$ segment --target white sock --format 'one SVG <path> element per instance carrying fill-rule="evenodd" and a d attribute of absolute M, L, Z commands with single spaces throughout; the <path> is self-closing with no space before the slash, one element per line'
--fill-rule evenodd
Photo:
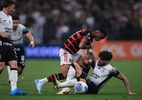
<path fill-rule="evenodd" d="M 47 76 L 46 78 L 41 79 L 39 80 L 41 84 L 44 84 L 48 82 Z"/>
<path fill-rule="evenodd" d="M 10 71 L 10 66 L 7 66 L 8 76 L 8 80 L 11 80 L 9 79 Z"/>
<path fill-rule="evenodd" d="M 77 83 L 77 79 L 75 78 L 71 80 L 69 80 L 59 84 L 59 87 L 72 87 Z"/>
<path fill-rule="evenodd" d="M 17 87 L 18 75 L 18 74 L 17 70 L 11 70 L 10 73 L 9 77 L 11 86 L 11 90 L 15 90 Z"/>

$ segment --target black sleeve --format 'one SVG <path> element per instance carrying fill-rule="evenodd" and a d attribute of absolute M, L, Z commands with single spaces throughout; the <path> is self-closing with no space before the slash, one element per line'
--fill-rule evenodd
<path fill-rule="evenodd" d="M 23 30 L 23 34 L 27 34 L 29 32 L 27 28 L 24 28 Z"/>
<path fill-rule="evenodd" d="M 120 73 L 117 69 L 113 68 L 110 72 L 110 75 L 115 77 L 118 76 L 119 72 Z"/>
<path fill-rule="evenodd" d="M 94 70 L 96 64 L 96 60 L 93 60 L 91 64 L 91 66 Z"/>

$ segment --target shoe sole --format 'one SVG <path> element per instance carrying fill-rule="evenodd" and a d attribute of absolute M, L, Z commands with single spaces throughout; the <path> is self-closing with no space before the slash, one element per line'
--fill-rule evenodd
<path fill-rule="evenodd" d="M 34 80 L 34 83 L 36 87 L 36 92 L 37 90 L 38 94 L 40 94 L 42 93 L 38 91 L 38 86 L 37 88 L 36 80 Z"/>
<path fill-rule="evenodd" d="M 67 91 L 69 92 L 57 93 L 58 94 L 70 94 L 71 92 L 72 91 Z"/>

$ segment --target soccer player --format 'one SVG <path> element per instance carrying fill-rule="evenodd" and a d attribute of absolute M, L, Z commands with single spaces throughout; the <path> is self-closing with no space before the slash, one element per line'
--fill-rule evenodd
<path fill-rule="evenodd" d="M 60 61 L 60 71 L 61 73 L 56 74 L 56 73 L 53 75 L 50 75 L 47 80 L 47 78 L 41 79 L 43 80 L 41 81 L 48 82 L 46 81 L 51 82 L 53 77 L 53 76 L 57 76 L 56 77 L 58 80 L 62 80 L 66 78 L 67 76 L 68 71 L 70 64 L 76 61 L 80 56 L 81 55 L 77 52 L 81 49 L 87 50 L 88 49 L 93 48 L 93 45 L 95 41 L 101 41 L 103 39 L 107 36 L 107 32 L 105 28 L 101 27 L 97 27 L 93 30 L 85 29 L 87 28 L 78 31 L 69 37 L 67 40 L 60 49 L 59 53 Z M 61 91 L 56 94 L 61 94 L 68 93 L 70 92 L 70 88 L 63 88 L 62 91 Z M 37 80 L 35 80 L 35 82 L 37 85 L 39 81 Z M 37 89 L 40 90 L 40 88 Z M 39 85 L 38 87 L 40 87 Z"/>
<path fill-rule="evenodd" d="M 74 77 L 74 72 L 75 73 L 80 76 L 81 72 L 82 73 L 82 77 L 86 78 L 88 73 L 90 69 L 90 65 L 94 59 L 94 57 L 93 53 L 89 52 L 83 57 L 81 57 L 75 62 L 70 65 L 70 70 L 73 70 L 75 67 L 76 70 L 72 73 L 73 75 L 69 74 L 68 73 L 67 80 L 67 81 L 73 79 Z M 51 80 L 55 77 L 54 76 L 57 78 L 58 78 L 57 74 L 53 74 L 53 75 L 47 77 L 42 79 L 39 79 L 35 80 L 35 82 L 36 88 L 39 94 L 41 94 L 42 90 L 42 87 L 45 83 L 52 82 Z M 83 74 L 82 72 L 83 69 Z M 69 90 L 68 92 L 70 92 Z M 51 77 L 52 76 L 52 79 Z"/>
<path fill-rule="evenodd" d="M 35 47 L 34 40 L 33 36 L 32 35 L 25 26 L 19 23 L 19 17 L 17 16 L 12 16 L 13 24 L 13 31 L 10 37 L 12 41 L 14 48 L 15 52 L 16 51 L 18 59 L 18 75 L 19 77 L 22 73 L 25 66 L 25 54 L 23 44 L 23 39 L 24 35 L 28 38 L 30 42 L 29 46 L 34 47 Z M 10 68 L 11 67 L 7 66 L 8 74 L 10 74 Z"/>
<path fill-rule="evenodd" d="M 71 63 L 76 61 L 79 57 L 81 55 L 77 52 L 81 49 L 85 49 L 83 50 L 93 48 L 93 45 L 95 41 L 100 41 L 106 37 L 107 35 L 106 29 L 102 27 L 97 27 L 93 30 L 85 29 L 87 28 L 78 31 L 69 37 L 65 43 L 64 43 L 59 52 L 60 62 L 60 69 L 61 73 L 60 73 L 62 77 L 62 79 L 65 79 L 67 75 L 69 67 Z M 68 88 L 63 88 L 62 91 L 61 91 L 56 94 L 63 94 L 70 91 L 70 89 Z M 60 81 L 60 78 L 59 79 Z"/>
<path fill-rule="evenodd" d="M 10 38 L 10 37 L 12 33 L 12 25 L 13 27 L 12 19 L 11 15 L 13 14 L 15 10 L 15 5 L 17 4 L 11 0 L 4 0 L 2 5 L 3 7 L 1 12 L 0 10 L 0 72 L 1 74 L 6 64 L 8 64 L 10 67 L 11 68 L 9 77 L 10 81 L 11 88 L 10 95 L 24 95 L 28 93 L 26 92 L 25 92 L 17 88 L 18 75 L 17 70 L 17 60 L 16 53 L 12 44 L 12 42 Z"/>
<path fill-rule="evenodd" d="M 85 79 L 80 77 L 80 80 L 78 81 L 83 81 L 87 83 L 88 87 L 88 91 L 87 94 L 97 94 L 102 87 L 108 82 L 108 80 L 112 78 L 113 76 L 119 79 L 124 82 L 124 84 L 126 88 L 128 94 L 136 94 L 134 93 L 130 90 L 130 86 L 127 78 L 120 72 L 115 68 L 110 65 L 109 63 L 113 56 L 111 52 L 107 51 L 101 51 L 99 54 L 99 60 L 95 61 L 93 61 L 93 71 L 89 78 L 86 81 Z M 56 78 L 55 82 L 58 88 L 61 87 L 70 87 L 75 85 L 75 83 L 79 80 L 76 78 L 73 79 L 68 82 L 66 82 L 60 83 Z"/>

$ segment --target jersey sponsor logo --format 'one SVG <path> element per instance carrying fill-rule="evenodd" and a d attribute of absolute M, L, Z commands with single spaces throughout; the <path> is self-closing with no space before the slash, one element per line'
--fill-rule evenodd
<path fill-rule="evenodd" d="M 5 29 L 6 34 L 7 33 L 12 33 L 12 29 L 7 27 Z"/>

